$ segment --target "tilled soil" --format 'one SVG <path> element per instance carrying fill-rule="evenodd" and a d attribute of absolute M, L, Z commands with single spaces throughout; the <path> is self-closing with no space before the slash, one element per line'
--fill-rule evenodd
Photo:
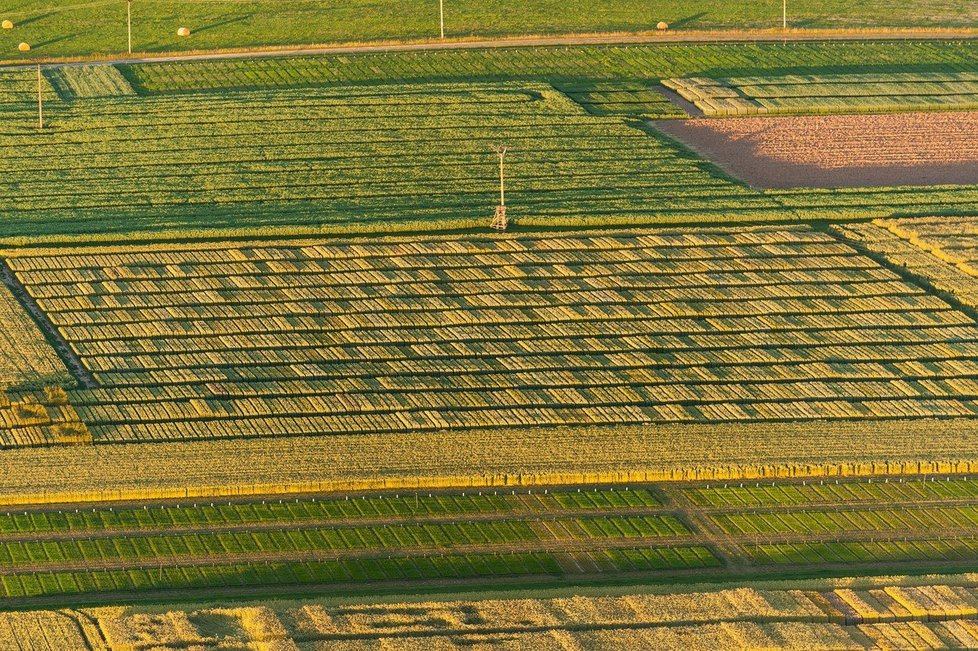
<path fill-rule="evenodd" d="M 680 141 L 730 174 L 756 187 L 770 188 L 825 187 L 868 187 L 978 184 L 978 112 L 919 112 L 896 114 L 768 117 L 715 119 L 670 120 L 654 123 L 662 132 Z"/>

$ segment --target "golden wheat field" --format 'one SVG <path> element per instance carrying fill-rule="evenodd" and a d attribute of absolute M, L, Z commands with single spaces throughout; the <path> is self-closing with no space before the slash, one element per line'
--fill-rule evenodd
<path fill-rule="evenodd" d="M 461 600 L 351 601 L 342 599 L 270 601 L 236 606 L 213 605 L 105 607 L 3 614 L 0 618 L 0 639 L 41 651 L 141 651 L 188 648 L 203 651 L 223 649 L 301 650 L 352 649 L 593 649 L 597 650 L 689 647 L 693 649 L 854 649 L 877 648 L 917 649 L 968 648 L 978 644 L 978 585 L 974 574 L 924 577 L 888 577 L 760 583 L 755 587 L 700 586 L 632 591 L 623 588 L 605 595 L 550 597 L 499 597 Z"/>

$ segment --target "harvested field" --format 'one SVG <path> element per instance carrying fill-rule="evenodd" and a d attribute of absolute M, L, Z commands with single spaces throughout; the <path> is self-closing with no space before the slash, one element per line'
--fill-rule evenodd
<path fill-rule="evenodd" d="M 149 248 L 21 251 L 8 262 L 99 386 L 72 392 L 72 402 L 97 442 L 163 441 L 263 436 L 386 433 L 510 427 L 973 416 L 978 412 L 976 369 L 978 332 L 972 320 L 826 234 L 807 227 L 581 233 L 572 236 L 430 237 L 409 239 L 234 243 Z M 925 370 L 912 365 L 923 359 L 933 364 Z"/>
<path fill-rule="evenodd" d="M 978 112 L 955 112 L 795 117 L 771 117 L 665 121 L 656 123 L 660 131 L 679 140 L 730 173 L 757 188 L 910 186 L 974 184 L 978 178 L 978 144 L 975 137 L 978 126 Z"/>
<path fill-rule="evenodd" d="M 83 648 L 84 643 L 72 632 L 76 646 L 56 646 L 44 637 L 43 627 L 59 622 L 79 622 L 79 632 L 93 649 L 191 648 L 205 650 L 235 648 L 326 650 L 344 649 L 555 649 L 578 648 L 608 650 L 661 648 L 705 649 L 726 648 L 839 649 L 892 648 L 973 648 L 978 642 L 978 629 L 974 622 L 978 592 L 975 574 L 923 577 L 881 577 L 763 583 L 750 587 L 689 586 L 651 590 L 640 588 L 570 597 L 531 593 L 516 599 L 496 595 L 458 600 L 394 596 L 367 602 L 336 599 L 269 600 L 248 604 L 168 604 L 3 614 L 0 627 L 10 627 L 35 649 Z"/>

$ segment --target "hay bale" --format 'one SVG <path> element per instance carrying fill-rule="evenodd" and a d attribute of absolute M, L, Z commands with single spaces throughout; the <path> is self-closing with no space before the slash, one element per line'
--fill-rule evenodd
<path fill-rule="evenodd" d="M 13 29 L 14 27 L 14 23 L 9 20 L 5 20 L 0 23 L 0 27 L 2 27 L 2 29 Z"/>
<path fill-rule="evenodd" d="M 31 46 L 27 43 L 23 42 L 18 45 L 18 50 L 22 52 L 27 52 L 31 50 Z"/>
<path fill-rule="evenodd" d="M 670 29 L 668 23 L 664 21 L 660 21 L 656 26 L 658 30 L 663 31 Z"/>
<path fill-rule="evenodd" d="M 190 36 L 191 32 L 189 28 L 185 27 L 180 27 L 177 31 L 177 35 L 181 37 L 186 37 Z"/>

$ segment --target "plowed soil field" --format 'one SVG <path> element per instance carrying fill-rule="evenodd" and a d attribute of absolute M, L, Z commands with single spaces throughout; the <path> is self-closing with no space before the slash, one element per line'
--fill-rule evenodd
<path fill-rule="evenodd" d="M 773 188 L 906 186 L 969 184 L 978 183 L 978 112 L 922 113 L 674 120 L 655 123 L 661 131 L 679 140 L 729 173 L 756 187 Z"/>

